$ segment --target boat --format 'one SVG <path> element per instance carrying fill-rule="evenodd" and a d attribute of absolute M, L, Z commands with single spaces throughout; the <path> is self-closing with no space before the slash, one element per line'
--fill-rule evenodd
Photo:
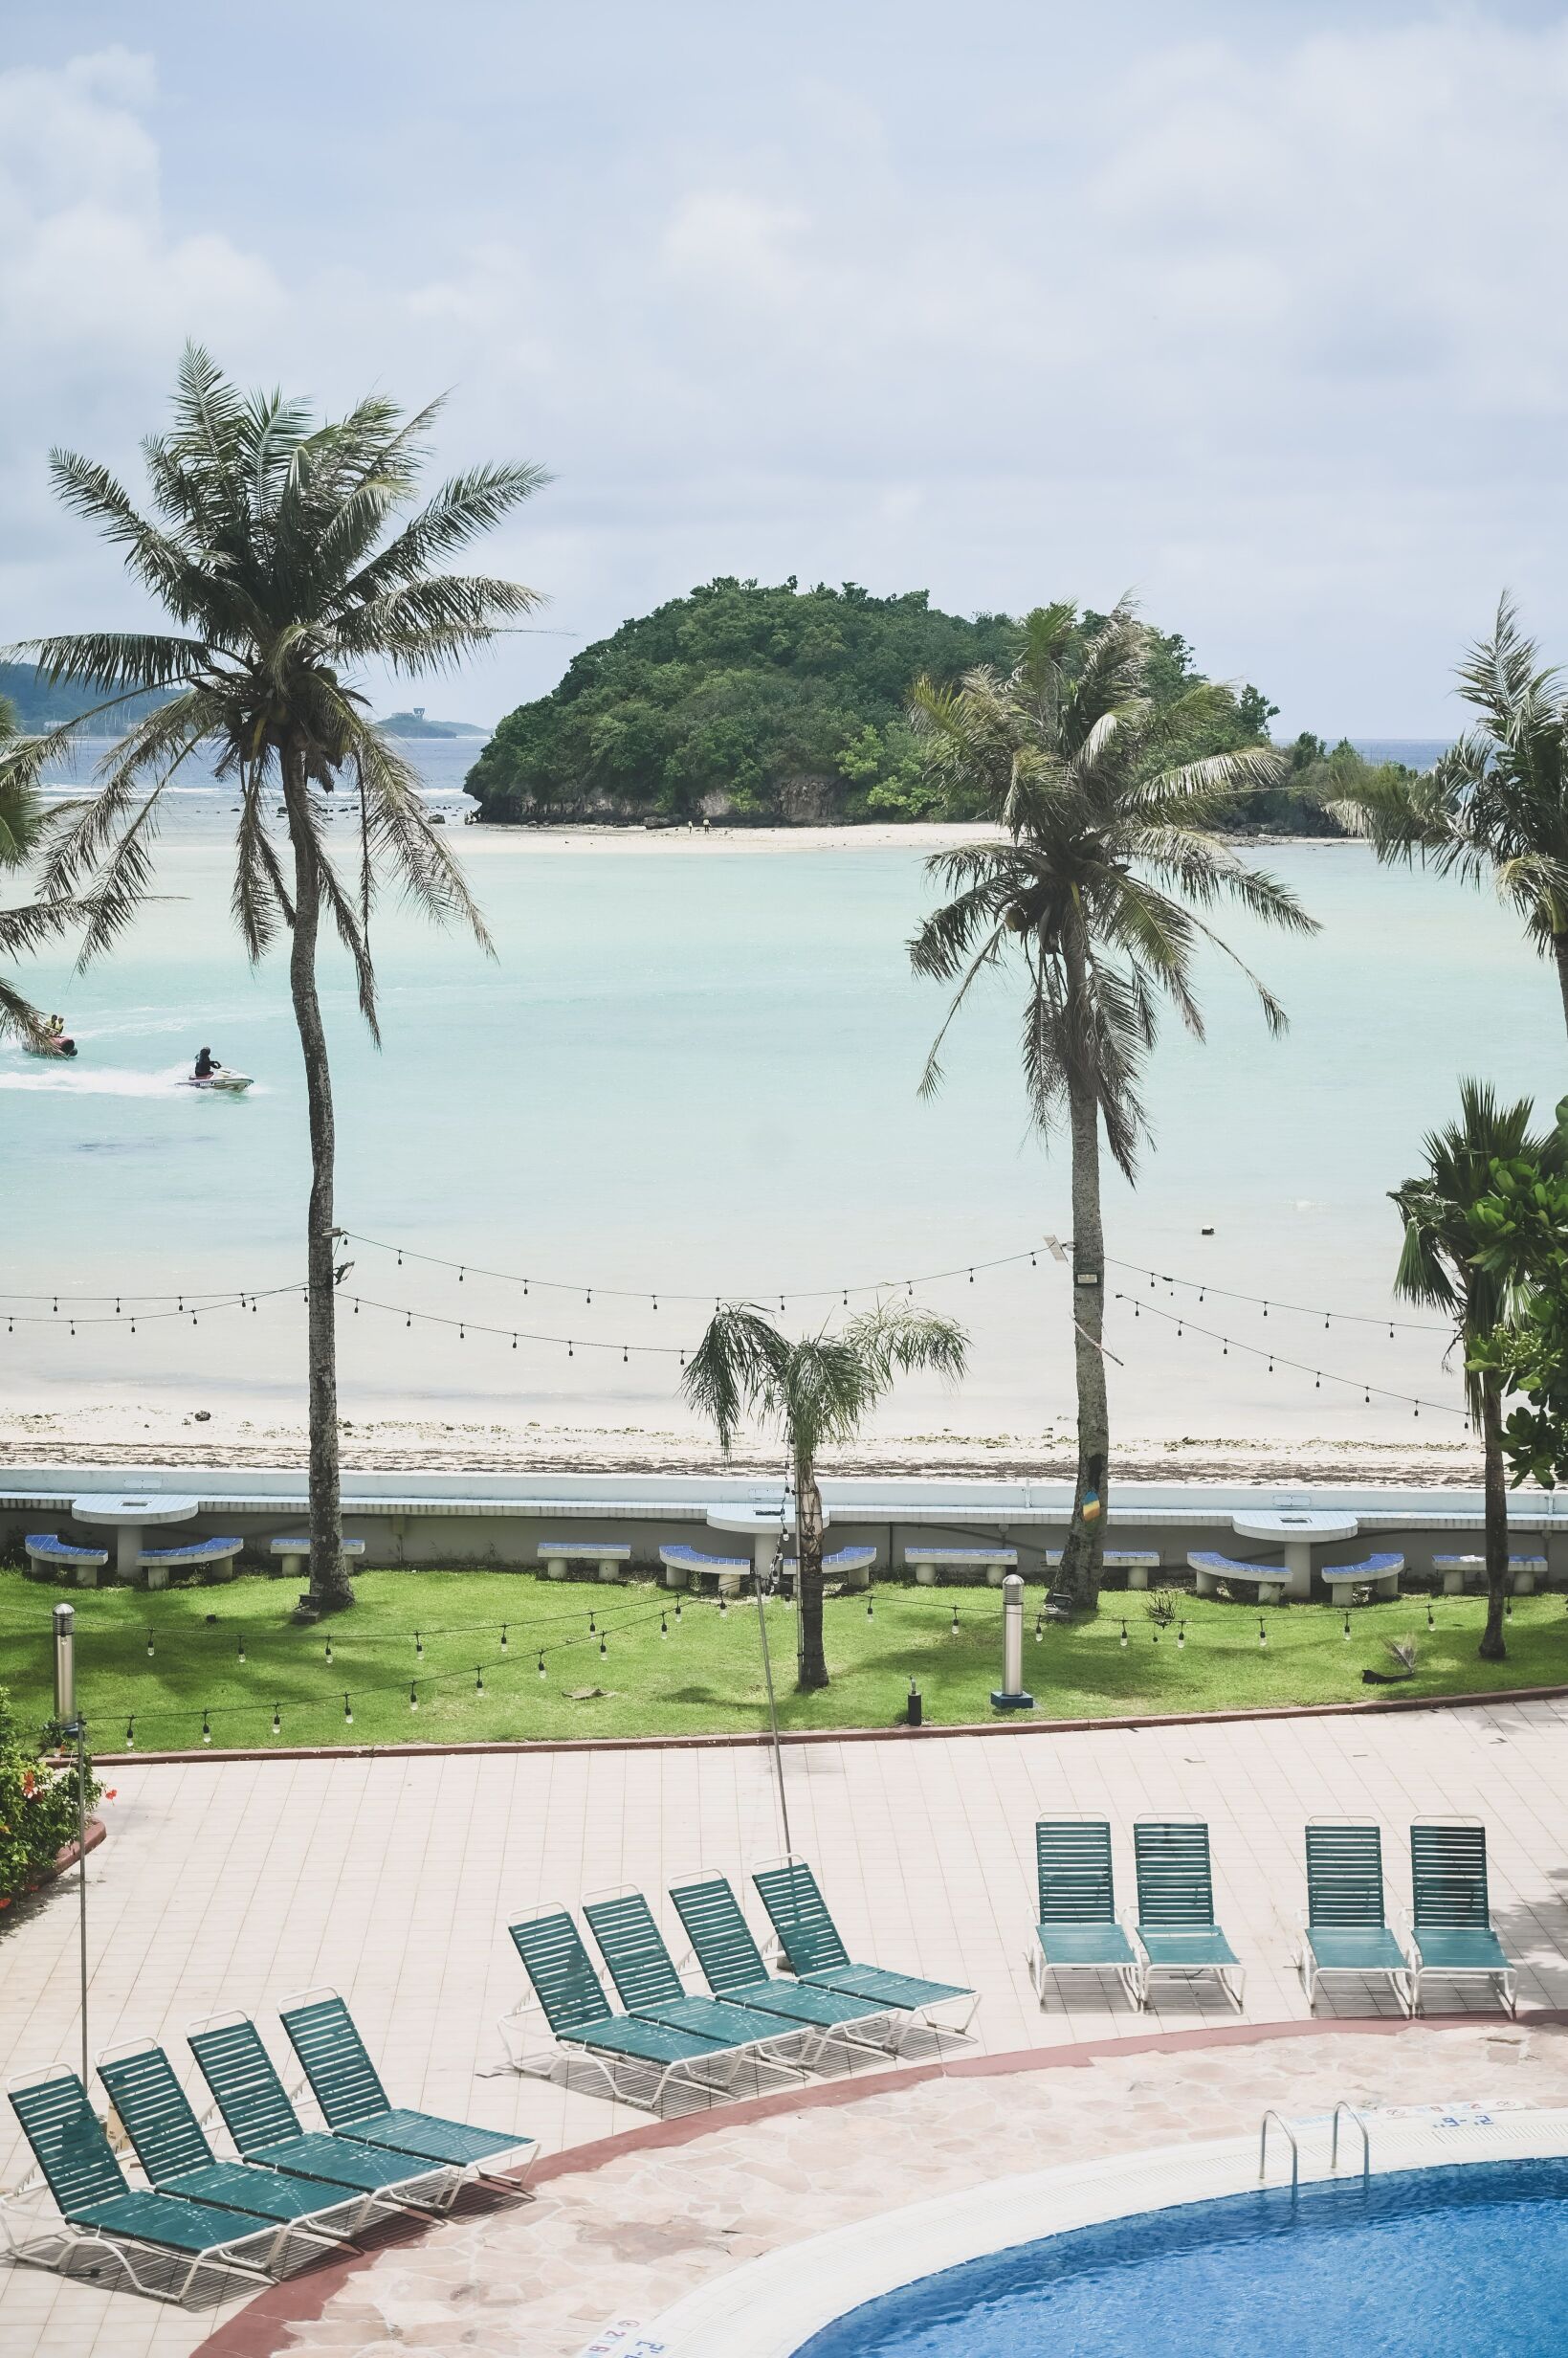
<path fill-rule="evenodd" d="M 225 1092 L 234 1094 L 242 1093 L 253 1085 L 253 1077 L 229 1069 L 220 1069 L 202 1079 L 189 1075 L 184 1077 L 181 1084 L 194 1089 Z"/>

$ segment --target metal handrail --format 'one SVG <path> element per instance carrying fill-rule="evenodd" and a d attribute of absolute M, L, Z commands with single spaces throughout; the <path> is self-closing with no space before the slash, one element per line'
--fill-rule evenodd
<path fill-rule="evenodd" d="M 1261 2185 L 1265 2181 L 1267 2158 L 1267 2142 L 1270 2124 L 1274 2123 L 1286 2137 L 1292 2150 L 1292 2190 L 1293 2197 L 1299 2191 L 1299 2147 L 1295 2134 L 1280 2113 L 1275 2108 L 1270 2108 L 1263 2115 L 1260 2131 L 1258 2181 Z"/>
<path fill-rule="evenodd" d="M 1331 2171 L 1336 2170 L 1339 2135 L 1340 2116 L 1345 2115 L 1356 2126 L 1361 2135 L 1363 2149 L 1362 2175 L 1364 2187 L 1370 2182 L 1370 2139 L 1368 2127 L 1362 2116 L 1345 2100 L 1338 2100 L 1335 2105 L 1332 2121 L 1331 2148 Z"/>

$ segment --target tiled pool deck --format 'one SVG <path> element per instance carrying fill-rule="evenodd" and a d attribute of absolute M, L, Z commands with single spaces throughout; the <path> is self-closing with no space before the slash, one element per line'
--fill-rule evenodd
<path fill-rule="evenodd" d="M 215 2332 L 222 2351 L 477 2352 L 477 2358 L 571 2358 L 612 2315 L 649 2317 L 718 2269 L 841 2222 L 1017 2169 L 1254 2129 L 1264 2105 L 1319 2114 L 1340 2094 L 1365 2104 L 1483 2100 L 1568 2103 L 1568 2030 L 1476 2013 L 1461 2025 L 1263 2036 L 1256 2027 L 1306 2024 L 1292 1959 L 1304 1818 L 1315 1813 L 1370 1814 L 1382 1821 L 1392 1898 L 1405 1895 L 1404 1831 L 1414 1816 L 1478 1813 L 1491 1829 L 1493 1919 L 1520 1968 L 1520 2010 L 1568 2010 L 1568 1871 L 1559 1797 L 1568 1787 L 1568 1709 L 1545 1701 L 1373 1719 L 1300 1719 L 1049 1736 L 857 1743 L 790 1748 L 786 1770 L 795 1846 L 814 1859 L 854 1953 L 978 1986 L 980 2044 L 896 2080 L 857 2073 L 848 2102 L 783 2102 L 761 2120 L 722 2111 L 651 2129 L 645 2113 L 505 2071 L 495 2021 L 522 1992 L 506 1923 L 533 1906 L 632 1880 L 655 1901 L 687 1869 L 744 1870 L 781 1848 L 769 1759 L 751 1747 L 121 1768 L 90 1883 L 94 2048 L 142 2033 L 166 2037 L 184 2065 L 183 2026 L 219 2006 L 254 2010 L 278 2054 L 277 2002 L 304 1986 L 329 1981 L 350 1997 L 395 2101 L 537 2134 L 546 2155 L 537 2202 L 463 2216 L 323 2280 L 300 2279 L 254 2307 L 193 2315 L 28 2270 L 0 2270 L 0 2344 L 9 2358 L 182 2358 Z M 1198 1813 L 1212 1825 L 1218 1910 L 1249 1971 L 1244 2018 L 1217 1997 L 1164 1988 L 1147 2017 L 1089 1988 L 1040 2012 L 1028 1984 L 1033 1819 L 1051 1810 L 1108 1815 L 1128 1899 L 1132 1820 L 1143 1813 Z M 0 1943 L 0 2065 L 6 2075 L 73 2058 L 76 2042 L 76 1902 L 68 1885 L 11 1916 Z M 17 2183 L 27 2160 L 8 2111 L 0 2124 L 0 2185 Z M 1366 1996 L 1342 1991 L 1318 2015 L 1365 2012 Z"/>

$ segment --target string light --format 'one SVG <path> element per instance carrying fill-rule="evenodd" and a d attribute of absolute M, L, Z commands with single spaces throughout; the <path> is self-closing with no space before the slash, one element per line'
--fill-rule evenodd
<path fill-rule="evenodd" d="M 241 1665 L 245 1665 L 247 1659 L 244 1637 L 242 1632 L 238 1634 L 236 1661 Z"/>
<path fill-rule="evenodd" d="M 475 1665 L 475 1693 L 482 1697 L 485 1693 L 481 1665 Z"/>
<path fill-rule="evenodd" d="M 1266 1649 L 1268 1644 L 1268 1637 L 1266 1625 L 1260 1617 L 1258 1641 L 1260 1649 Z"/>
<path fill-rule="evenodd" d="M 329 1635 L 324 1641 L 324 1660 L 329 1666 L 333 1663 L 334 1657 L 330 1636 Z"/>
<path fill-rule="evenodd" d="M 353 1724 L 353 1714 L 349 1696 L 346 1690 L 343 1695 L 343 1717 L 345 1724 Z"/>
<path fill-rule="evenodd" d="M 957 1637 L 960 1634 L 960 1618 L 956 1603 L 952 1610 L 952 1614 L 950 1626 L 950 1635 Z"/>
<path fill-rule="evenodd" d="M 1349 1642 L 1352 1635 L 1350 1613 L 1347 1607 L 1344 1613 L 1343 1627 L 1343 1638 L 1345 1642 Z"/>
<path fill-rule="evenodd" d="M 1282 1356 L 1267 1346 L 1251 1345 L 1194 1324 L 1194 1332 L 1222 1343 L 1222 1355 L 1226 1357 L 1233 1342 L 1236 1348 L 1266 1359 L 1268 1374 L 1274 1373 L 1276 1358 L 1281 1368 L 1314 1377 L 1314 1390 L 1325 1381 L 1363 1391 L 1363 1404 L 1370 1407 L 1375 1391 L 1380 1398 L 1413 1406 L 1417 1417 L 1423 1405 L 1441 1413 L 1464 1416 L 1464 1410 L 1424 1400 L 1384 1386 L 1372 1387 L 1365 1379 L 1341 1376 Z M 1180 1326 L 1183 1323 L 1177 1315 L 1148 1304 L 1151 1315 Z M 1137 1298 L 1117 1292 L 1112 1299 L 1130 1304 L 1137 1311 Z"/>
<path fill-rule="evenodd" d="M 280 1717 L 280 1706 L 275 1702 L 271 1732 L 276 1738 L 281 1734 Z"/>
<path fill-rule="evenodd" d="M 148 1627 L 146 1634 L 145 1651 L 147 1658 L 154 1658 L 155 1651 L 155 1646 L 153 1631 Z"/>
<path fill-rule="evenodd" d="M 1119 1647 L 1124 1651 L 1129 1647 L 1129 1635 L 1127 1624 L 1124 1619 L 1120 1625 Z"/>
<path fill-rule="evenodd" d="M 201 1734 L 201 1739 L 204 1745 L 211 1745 L 211 1734 L 209 1713 L 204 1708 L 204 1714 Z"/>
<path fill-rule="evenodd" d="M 135 1745 L 134 1726 L 135 1728 L 134 1715 L 127 1722 L 124 1741 L 127 1749 L 134 1750 Z"/>
<path fill-rule="evenodd" d="M 409 1690 L 409 1706 L 410 1712 L 417 1712 L 419 1705 L 415 1682 L 410 1681 Z"/>

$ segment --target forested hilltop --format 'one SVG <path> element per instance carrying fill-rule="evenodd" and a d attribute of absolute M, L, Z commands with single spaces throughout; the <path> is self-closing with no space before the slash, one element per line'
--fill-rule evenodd
<path fill-rule="evenodd" d="M 793 579 L 773 587 L 723 577 L 632 621 L 579 654 L 553 692 L 519 707 L 501 722 L 467 778 L 486 820 L 518 822 L 733 820 L 786 824 L 976 817 L 977 812 L 926 781 L 905 715 L 912 684 L 921 674 L 946 683 L 979 663 L 1009 668 L 1019 640 L 1016 621 L 1003 613 L 960 617 L 933 609 L 924 590 L 878 599 L 853 584 L 801 592 Z M 1236 825 L 1277 832 L 1336 832 L 1316 798 L 1330 768 L 1363 767 L 1346 747 L 1332 754 L 1309 736 L 1291 748 L 1291 787 L 1242 798 Z M 1248 684 L 1206 701 L 1204 727 L 1171 751 L 1175 760 L 1263 742 L 1275 707 Z M 1203 678 L 1181 634 L 1156 633 L 1152 669 L 1155 695 L 1170 704 Z M 1078 627 L 1087 634 L 1100 618 L 1086 612 Z"/>

